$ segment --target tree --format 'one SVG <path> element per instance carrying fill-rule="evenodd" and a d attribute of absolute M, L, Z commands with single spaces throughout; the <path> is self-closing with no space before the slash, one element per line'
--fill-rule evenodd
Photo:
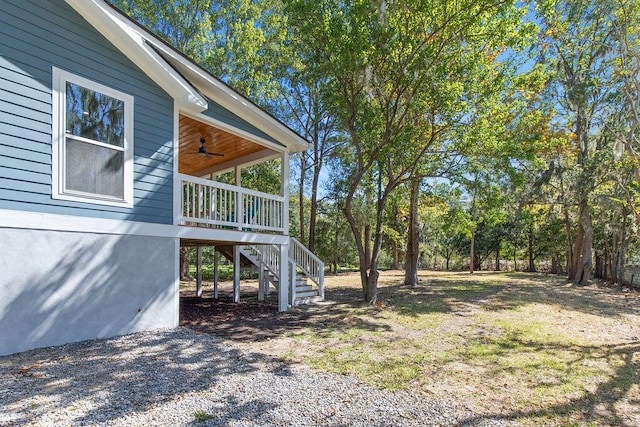
<path fill-rule="evenodd" d="M 577 153 L 576 165 L 578 172 L 576 176 L 575 188 L 578 212 L 577 231 L 574 238 L 568 275 L 576 284 L 585 285 L 591 276 L 592 262 L 593 228 L 589 196 L 595 186 L 593 168 L 593 145 L 591 141 L 593 130 L 601 124 L 598 114 L 611 88 L 606 84 L 610 72 L 607 55 L 610 51 L 609 44 L 612 33 L 612 26 L 607 14 L 609 3 L 604 1 L 588 2 L 569 0 L 555 2 L 541 2 L 539 11 L 544 27 L 545 42 L 543 46 L 542 57 L 550 62 L 557 70 L 556 79 L 551 86 L 556 90 L 555 98 L 573 131 L 572 135 Z"/>
<path fill-rule="evenodd" d="M 622 157 L 622 152 L 626 150 L 636 161 L 640 159 L 640 5 L 637 0 L 620 0 L 613 3 L 617 6 L 609 10 L 613 24 L 614 50 L 616 54 L 613 63 L 615 69 L 614 78 L 620 81 L 621 102 L 618 104 L 623 107 L 617 111 L 618 117 L 622 117 L 622 122 L 626 124 L 623 129 L 610 129 L 616 134 L 615 155 L 618 160 Z M 640 167 L 635 167 L 636 180 L 640 183 Z"/>
<path fill-rule="evenodd" d="M 282 67 L 281 62 L 290 60 L 290 57 L 282 52 L 287 33 L 285 16 L 279 9 L 281 2 L 277 0 L 232 0 L 221 3 L 208 0 L 110 0 L 113 4 L 147 27 L 157 35 L 193 59 L 213 74 L 264 107 L 280 93 L 279 80 L 274 78 L 276 69 Z"/>
<path fill-rule="evenodd" d="M 287 2 L 287 10 L 291 20 L 308 51 L 306 55 L 313 65 L 313 72 L 326 78 L 329 84 L 323 95 L 349 134 L 351 146 L 342 163 L 344 173 L 349 179 L 344 194 L 344 212 L 354 236 L 360 262 L 360 273 L 364 299 L 371 304 L 376 302 L 379 257 L 383 238 L 384 212 L 389 196 L 397 187 L 410 180 L 429 149 L 438 141 L 446 111 L 459 107 L 455 100 L 463 89 L 461 82 L 477 62 L 476 51 L 488 52 L 516 37 L 511 27 L 519 18 L 512 3 L 498 3 L 466 1 L 460 3 L 424 2 L 367 1 L 345 2 L 334 0 L 318 2 L 307 0 L 292 0 Z M 368 175 L 379 182 L 373 223 L 361 227 L 354 213 L 354 201 Z M 371 230 L 372 245 L 370 250 L 367 230 Z"/>

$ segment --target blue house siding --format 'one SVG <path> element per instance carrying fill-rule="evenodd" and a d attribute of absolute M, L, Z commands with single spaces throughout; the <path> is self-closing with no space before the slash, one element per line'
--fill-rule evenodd
<path fill-rule="evenodd" d="M 1 0 L 0 5 L 0 209 L 8 209 L 168 224 L 172 223 L 173 159 L 173 99 L 160 88 L 105 38 L 62 0 L 36 1 L 14 0 Z M 52 81 L 52 65 L 134 96 L 134 207 L 130 209 L 51 199 Z"/>

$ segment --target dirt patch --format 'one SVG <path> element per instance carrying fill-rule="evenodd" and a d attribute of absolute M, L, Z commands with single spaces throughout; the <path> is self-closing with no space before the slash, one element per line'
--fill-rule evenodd
<path fill-rule="evenodd" d="M 275 339 L 307 332 L 319 331 L 343 323 L 348 323 L 349 312 L 356 306 L 362 305 L 358 300 L 358 292 L 336 292 L 332 294 L 333 300 L 314 304 L 290 308 L 287 312 L 279 313 L 277 303 L 277 293 L 272 293 L 263 302 L 257 299 L 257 282 L 244 282 L 241 288 L 240 303 L 233 302 L 231 282 L 221 283 L 219 289 L 219 298 L 214 300 L 213 283 L 204 283 L 202 297 L 195 296 L 195 283 L 185 281 L 181 286 L 180 311 L 180 325 L 189 328 L 246 344 L 261 343 Z M 268 353 L 276 353 L 280 351 L 280 345 L 275 345 L 279 348 Z M 258 345 L 261 350 L 268 350 L 264 345 Z"/>
<path fill-rule="evenodd" d="M 277 295 L 271 295 L 266 302 L 257 301 L 257 287 L 250 282 L 243 284 L 240 304 L 232 303 L 230 283 L 222 285 L 219 300 L 215 301 L 209 284 L 202 298 L 194 298 L 193 284 L 185 285 L 181 305 L 181 325 L 234 341 L 243 348 L 292 362 L 300 362 L 319 370 L 351 375 L 380 388 L 405 389 L 440 399 L 459 399 L 481 414 L 527 425 L 639 425 L 640 419 L 640 293 L 629 289 L 595 284 L 585 287 L 573 286 L 561 278 L 536 274 L 519 274 L 420 272 L 420 286 L 409 288 L 402 285 L 403 272 L 382 272 L 379 283 L 379 304 L 374 307 L 362 304 L 358 274 L 348 274 L 326 277 L 327 303 L 295 307 L 284 313 L 277 313 Z"/>

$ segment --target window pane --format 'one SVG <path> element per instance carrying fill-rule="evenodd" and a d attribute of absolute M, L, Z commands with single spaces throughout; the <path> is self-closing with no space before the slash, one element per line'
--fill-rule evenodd
<path fill-rule="evenodd" d="M 66 87 L 66 133 L 122 147 L 124 143 L 124 102 L 98 92 L 67 82 Z"/>
<path fill-rule="evenodd" d="M 82 142 L 67 138 L 66 143 L 66 189 L 101 195 L 105 195 L 124 199 L 124 152 L 111 149 L 88 143 Z"/>

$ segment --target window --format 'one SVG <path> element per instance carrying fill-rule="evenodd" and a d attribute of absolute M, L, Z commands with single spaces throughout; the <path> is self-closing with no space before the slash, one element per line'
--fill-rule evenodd
<path fill-rule="evenodd" d="M 133 207 L 133 97 L 53 67 L 53 154 L 52 159 L 53 179 L 52 198 L 107 205 Z"/>

